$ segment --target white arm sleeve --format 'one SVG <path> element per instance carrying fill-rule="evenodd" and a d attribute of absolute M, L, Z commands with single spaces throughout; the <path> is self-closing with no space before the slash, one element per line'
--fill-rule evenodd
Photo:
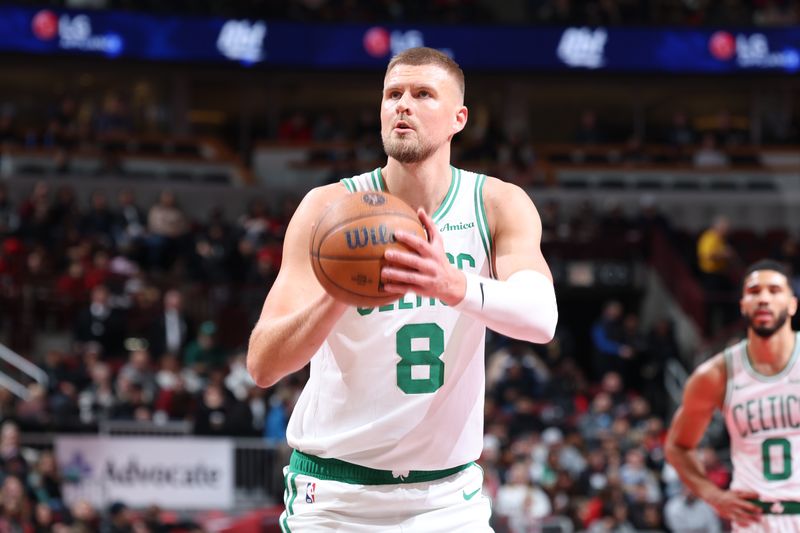
<path fill-rule="evenodd" d="M 553 283 L 544 274 L 531 270 L 524 270 L 513 273 L 506 281 L 496 280 L 465 272 L 466 280 L 466 292 L 463 300 L 453 308 L 479 319 L 490 329 L 507 336 L 536 343 L 546 343 L 553 339 L 558 317 L 558 311 Z"/>

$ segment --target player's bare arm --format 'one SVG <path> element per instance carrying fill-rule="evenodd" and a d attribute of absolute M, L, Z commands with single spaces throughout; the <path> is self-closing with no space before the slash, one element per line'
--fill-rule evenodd
<path fill-rule="evenodd" d="M 552 339 L 557 319 L 557 311 L 551 273 L 540 251 L 541 222 L 537 211 L 529 197 L 521 188 L 490 177 L 484 188 L 484 200 L 494 244 L 493 266 L 498 280 L 493 280 L 460 271 L 448 262 L 439 232 L 428 215 L 420 209 L 419 216 L 429 236 L 428 241 L 400 232 L 396 237 L 415 253 L 389 252 L 386 258 L 389 265 L 382 270 L 386 291 L 401 293 L 410 291 L 423 296 L 435 297 L 465 312 L 479 316 L 491 329 L 512 337 L 542 343 Z"/>
<path fill-rule="evenodd" d="M 285 236 L 281 269 L 265 301 L 261 315 L 251 334 L 247 356 L 248 370 L 258 385 L 264 387 L 270 386 L 286 375 L 304 367 L 319 348 L 347 307 L 326 293 L 314 275 L 309 256 L 309 244 L 314 224 L 320 215 L 331 203 L 348 193 L 341 184 L 333 184 L 313 190 L 306 195 L 290 222 Z"/>
<path fill-rule="evenodd" d="M 758 520 L 761 510 L 746 499 L 757 499 L 757 494 L 744 491 L 724 491 L 708 480 L 695 452 L 707 429 L 715 410 L 722 408 L 725 396 L 727 375 L 723 355 L 718 355 L 699 366 L 687 380 L 682 404 L 674 415 L 668 435 L 665 449 L 668 460 L 676 470 L 684 484 L 694 493 L 712 506 L 720 516 L 743 525 L 754 523 Z"/>
<path fill-rule="evenodd" d="M 484 188 L 484 199 L 487 211 L 487 216 L 494 241 L 495 259 L 494 257 L 495 269 L 498 279 L 506 280 L 513 274 L 522 270 L 532 270 L 546 276 L 552 283 L 552 274 L 541 252 L 541 240 L 542 228 L 540 216 L 529 195 L 522 189 L 516 185 L 505 182 L 495 178 L 488 178 Z"/>

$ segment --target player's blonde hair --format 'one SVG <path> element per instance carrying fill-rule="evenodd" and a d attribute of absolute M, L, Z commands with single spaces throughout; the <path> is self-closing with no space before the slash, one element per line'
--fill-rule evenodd
<path fill-rule="evenodd" d="M 406 50 L 395 55 L 388 64 L 386 72 L 388 74 L 396 65 L 409 65 L 413 66 L 432 65 L 438 66 L 448 72 L 455 80 L 461 92 L 462 96 L 465 94 L 465 80 L 463 71 L 458 64 L 451 58 L 439 50 L 427 47 L 415 47 Z"/>

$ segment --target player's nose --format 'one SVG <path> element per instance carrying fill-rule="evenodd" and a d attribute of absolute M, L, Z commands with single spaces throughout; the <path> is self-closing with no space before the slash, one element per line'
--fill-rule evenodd
<path fill-rule="evenodd" d="M 409 102 L 410 96 L 408 92 L 405 92 L 397 101 L 395 109 L 398 114 L 407 114 L 410 109 L 410 104 Z"/>

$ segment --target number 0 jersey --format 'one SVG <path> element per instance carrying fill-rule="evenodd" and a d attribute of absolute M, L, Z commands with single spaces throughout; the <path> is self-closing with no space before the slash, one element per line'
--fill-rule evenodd
<path fill-rule="evenodd" d="M 731 454 L 733 466 L 733 477 L 731 488 L 756 491 L 765 500 L 800 500 L 800 365 L 797 361 L 800 335 L 795 334 L 795 350 L 785 368 L 776 375 L 766 376 L 759 373 L 752 367 L 748 357 L 746 339 L 724 351 L 727 373 L 726 396 L 723 411 L 731 441 Z"/>
<path fill-rule="evenodd" d="M 483 437 L 484 363 L 485 326 L 478 320 L 454 310 L 437 300 L 408 293 L 392 304 L 375 308 L 349 308 L 311 361 L 309 380 L 300 396 L 289 421 L 287 437 L 290 446 L 305 453 L 325 458 L 333 458 L 371 468 L 398 472 L 447 469 L 476 460 L 481 453 Z M 451 183 L 444 200 L 432 217 L 443 238 L 448 259 L 458 268 L 488 277 L 493 274 L 490 260 L 492 244 L 482 198 L 482 188 L 487 176 L 451 168 Z M 386 189 L 379 168 L 371 172 L 341 180 L 351 193 Z"/>

